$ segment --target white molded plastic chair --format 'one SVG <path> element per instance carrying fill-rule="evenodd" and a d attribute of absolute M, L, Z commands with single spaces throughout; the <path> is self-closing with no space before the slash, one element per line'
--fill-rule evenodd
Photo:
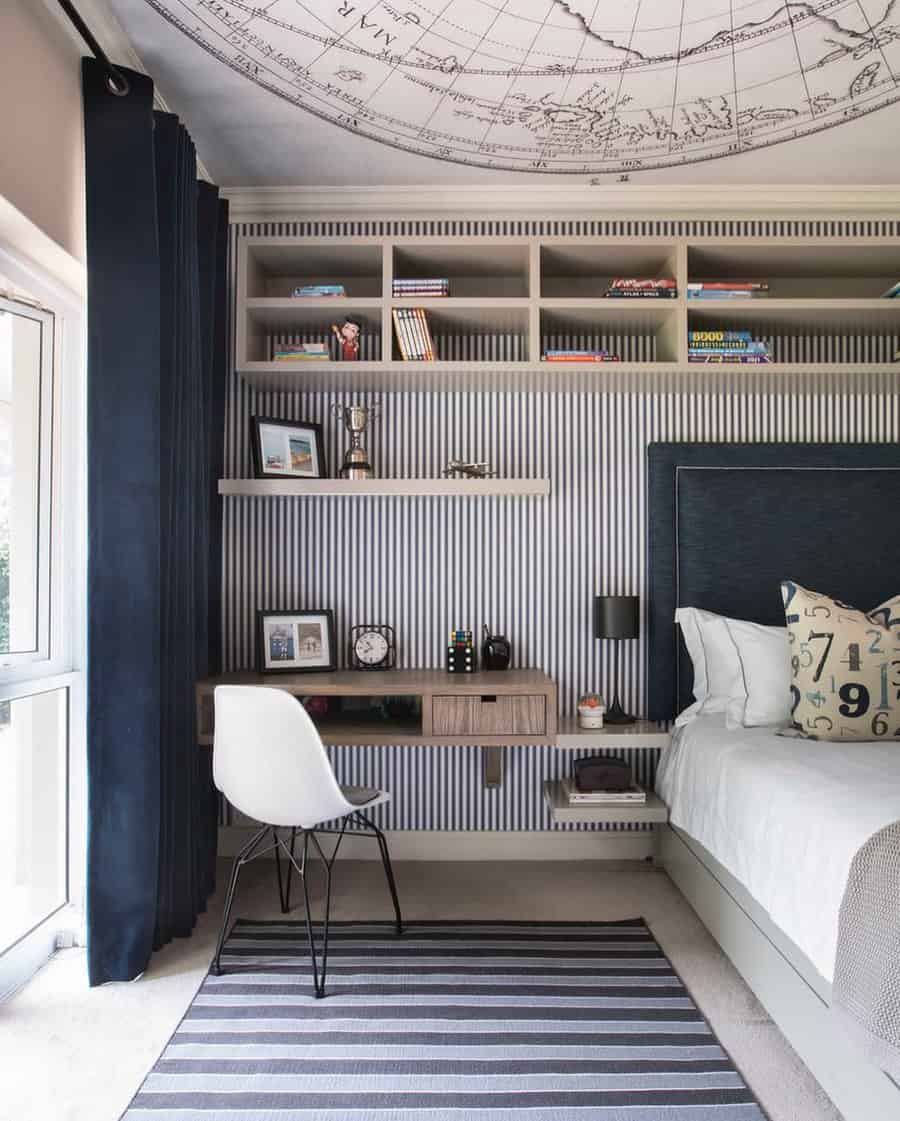
<path fill-rule="evenodd" d="M 220 961 L 240 870 L 246 863 L 274 849 L 282 913 L 289 911 L 292 871 L 296 869 L 303 885 L 306 923 L 315 996 L 324 997 L 331 893 L 331 871 L 348 823 L 363 825 L 362 833 L 377 839 L 395 913 L 397 934 L 402 933 L 402 919 L 386 839 L 363 811 L 389 801 L 390 795 L 383 791 L 338 785 L 317 729 L 298 700 L 281 689 L 231 685 L 215 687 L 214 784 L 237 810 L 261 823 L 261 827 L 235 857 L 227 893 L 222 925 L 210 972 L 218 976 L 222 971 Z M 321 969 L 319 973 L 306 874 L 311 842 L 324 864 L 326 880 Z M 329 832 L 338 836 L 333 853 L 326 858 L 316 834 Z M 298 833 L 303 841 L 299 864 L 294 856 Z M 286 886 L 282 879 L 281 854 L 288 860 Z M 290 845 L 278 834 L 278 828 L 291 829 Z M 322 823 L 340 821 L 340 828 L 323 827 Z"/>

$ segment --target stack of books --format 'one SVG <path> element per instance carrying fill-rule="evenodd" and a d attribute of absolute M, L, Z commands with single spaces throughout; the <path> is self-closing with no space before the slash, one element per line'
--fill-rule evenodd
<path fill-rule="evenodd" d="M 402 279 L 394 278 L 392 288 L 393 298 L 412 298 L 419 297 L 428 298 L 449 296 L 449 279 L 445 278 Z"/>
<path fill-rule="evenodd" d="M 542 355 L 542 360 L 546 362 L 555 362 L 559 363 L 572 362 L 616 362 L 620 361 L 619 357 L 604 350 L 545 350 Z"/>
<path fill-rule="evenodd" d="M 272 360 L 281 362 L 296 361 L 330 361 L 329 345 L 325 342 L 307 342 L 298 344 L 275 344 Z"/>
<path fill-rule="evenodd" d="M 720 282 L 703 282 L 687 283 L 687 299 L 742 299 L 765 298 L 769 296 L 769 286 L 767 282 L 747 281 L 724 281 Z"/>
<path fill-rule="evenodd" d="M 893 299 L 900 298 L 900 281 L 891 286 L 887 291 L 882 294 L 882 298 Z"/>
<path fill-rule="evenodd" d="M 425 310 L 421 308 L 395 308 L 392 312 L 395 334 L 403 361 L 436 361 L 436 355 Z"/>
<path fill-rule="evenodd" d="M 634 278 L 616 278 L 611 281 L 604 298 L 677 298 L 677 287 L 674 279 Z"/>
<path fill-rule="evenodd" d="M 634 784 L 624 790 L 614 790 L 606 791 L 602 790 L 586 792 L 578 790 L 573 779 L 564 776 L 560 781 L 561 788 L 570 805 L 577 805 L 646 804 L 647 796 L 645 790 Z"/>
<path fill-rule="evenodd" d="M 338 284 L 321 284 L 319 285 L 309 285 L 296 287 L 293 292 L 293 296 L 297 298 L 318 298 L 341 297 L 346 296 L 345 286 Z"/>
<path fill-rule="evenodd" d="M 750 331 L 738 330 L 688 330 L 688 359 L 690 363 L 712 363 L 759 364 L 772 362 L 767 343 L 753 339 Z"/>

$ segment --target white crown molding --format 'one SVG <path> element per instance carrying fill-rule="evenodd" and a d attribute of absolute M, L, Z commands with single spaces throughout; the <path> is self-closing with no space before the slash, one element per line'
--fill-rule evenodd
<path fill-rule="evenodd" d="M 241 222 L 349 217 L 418 219 L 458 217 L 550 218 L 586 218 L 632 216 L 718 218 L 738 219 L 763 216 L 816 218 L 879 217 L 896 219 L 900 212 L 900 186 L 855 186 L 777 185 L 706 186 L 580 185 L 543 183 L 478 186 L 319 187 L 228 187 L 221 192 L 229 201 L 231 220 Z"/>
<path fill-rule="evenodd" d="M 80 14 L 109 59 L 115 64 L 138 72 L 152 78 L 106 0 L 79 0 L 78 7 Z M 79 49 L 82 55 L 89 54 L 87 46 L 63 11 L 55 0 L 44 0 L 45 4 Z M 167 113 L 173 112 L 154 80 L 154 109 Z M 198 155 L 197 160 L 198 177 L 212 183 L 211 176 Z"/>

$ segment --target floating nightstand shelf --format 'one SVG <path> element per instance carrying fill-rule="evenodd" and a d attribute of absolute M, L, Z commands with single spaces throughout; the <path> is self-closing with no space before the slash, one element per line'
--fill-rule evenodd
<path fill-rule="evenodd" d="M 559 782 L 549 780 L 544 783 L 544 798 L 553 823 L 641 823 L 662 824 L 668 821 L 668 807 L 652 792 L 647 793 L 646 804 L 571 805 L 565 795 Z"/>
<path fill-rule="evenodd" d="M 427 497 L 454 496 L 472 497 L 487 496 L 545 496 L 550 494 L 550 479 L 462 478 L 458 479 L 440 478 L 377 479 L 361 480 L 329 479 L 219 479 L 219 493 L 224 496 L 269 497 L 308 497 L 321 496 L 354 497 L 365 496 L 388 497 L 418 496 Z"/>

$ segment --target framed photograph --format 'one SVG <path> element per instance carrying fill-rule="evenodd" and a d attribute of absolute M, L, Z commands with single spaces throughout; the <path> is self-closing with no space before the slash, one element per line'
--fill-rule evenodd
<path fill-rule="evenodd" d="M 258 628 L 258 672 L 263 673 L 290 673 L 332 671 L 336 669 L 336 651 L 333 612 L 329 610 L 305 610 L 283 611 L 266 610 L 257 612 Z"/>
<path fill-rule="evenodd" d="M 253 416 L 251 420 L 251 438 L 256 478 L 326 478 L 327 474 L 321 425 L 304 421 L 295 421 Z"/>

